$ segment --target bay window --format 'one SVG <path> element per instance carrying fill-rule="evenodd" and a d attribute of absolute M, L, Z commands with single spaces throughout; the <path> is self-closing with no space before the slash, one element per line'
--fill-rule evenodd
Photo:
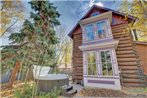
<path fill-rule="evenodd" d="M 112 50 L 108 49 L 105 50 L 101 50 L 89 51 L 86 52 L 86 55 L 87 53 L 86 58 L 84 57 L 86 59 L 87 63 L 86 66 L 88 67 L 85 67 L 87 71 L 87 75 L 94 75 L 94 76 L 98 75 L 99 72 L 102 76 L 113 76 L 113 70 L 114 72 L 113 67 L 114 66 L 112 62 L 112 52 L 113 54 Z M 100 71 L 99 69 L 100 67 Z"/>

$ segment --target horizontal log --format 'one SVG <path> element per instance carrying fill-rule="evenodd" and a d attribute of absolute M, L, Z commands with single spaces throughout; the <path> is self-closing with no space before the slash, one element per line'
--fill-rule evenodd
<path fill-rule="evenodd" d="M 121 48 L 117 48 L 116 51 L 126 51 L 134 49 L 131 47 L 123 47 Z"/>
<path fill-rule="evenodd" d="M 134 62 L 138 60 L 135 58 L 118 58 L 117 61 L 120 62 Z"/>
<path fill-rule="evenodd" d="M 132 44 L 128 43 L 129 44 L 120 44 L 119 43 L 118 48 L 131 47 L 132 47 Z"/>
<path fill-rule="evenodd" d="M 136 74 L 123 74 L 122 72 L 122 77 L 126 79 L 139 79 L 139 76 Z"/>
<path fill-rule="evenodd" d="M 144 85 L 139 83 L 123 83 L 123 86 L 130 87 L 142 87 L 140 86 L 144 87 Z"/>
<path fill-rule="evenodd" d="M 128 79 L 124 78 L 123 81 L 123 82 L 128 83 L 140 83 L 139 79 Z"/>
<path fill-rule="evenodd" d="M 124 37 L 115 37 L 114 35 L 114 39 L 117 39 L 121 41 L 122 40 L 130 40 L 131 39 L 130 36 Z"/>
<path fill-rule="evenodd" d="M 137 62 L 118 62 L 118 65 L 121 66 L 132 66 L 137 65 Z"/>
<path fill-rule="evenodd" d="M 122 24 L 119 24 L 110 26 L 113 28 L 111 29 L 116 28 L 123 27 L 127 27 L 129 25 L 126 23 Z"/>
<path fill-rule="evenodd" d="M 121 55 L 117 54 L 117 56 L 116 54 L 117 58 L 131 58 L 136 57 L 135 54 L 127 54 Z"/>
<path fill-rule="evenodd" d="M 137 74 L 139 72 L 136 70 L 122 70 L 121 73 L 130 74 Z"/>
<path fill-rule="evenodd" d="M 138 70 L 137 66 L 119 66 L 118 64 L 119 68 L 119 69 L 124 70 Z"/>
<path fill-rule="evenodd" d="M 132 50 L 129 50 L 125 51 L 116 51 L 116 54 L 120 55 L 131 54 L 135 52 Z"/>

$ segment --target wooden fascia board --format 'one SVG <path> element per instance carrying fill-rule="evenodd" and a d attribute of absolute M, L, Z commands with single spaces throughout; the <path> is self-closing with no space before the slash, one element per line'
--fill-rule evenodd
<path fill-rule="evenodd" d="M 108 19 L 111 24 L 112 22 L 112 11 L 108 11 L 110 12 L 106 12 L 102 14 L 95 16 L 84 19 L 79 22 L 79 23 L 81 26 L 89 23 L 95 22 L 99 20 Z"/>

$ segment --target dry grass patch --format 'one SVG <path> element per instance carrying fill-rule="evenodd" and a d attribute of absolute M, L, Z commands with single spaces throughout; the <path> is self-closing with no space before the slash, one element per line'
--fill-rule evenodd
<path fill-rule="evenodd" d="M 78 96 L 87 97 L 128 97 L 132 95 L 130 95 L 118 90 L 102 89 L 94 88 L 85 88 L 79 92 L 77 96 L 80 95 Z"/>

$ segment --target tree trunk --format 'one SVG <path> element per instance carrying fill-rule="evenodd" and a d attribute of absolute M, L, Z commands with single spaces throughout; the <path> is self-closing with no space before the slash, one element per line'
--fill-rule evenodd
<path fill-rule="evenodd" d="M 9 81 L 8 87 L 12 88 L 10 87 L 12 87 L 14 82 L 16 78 L 16 76 L 20 68 L 20 63 L 21 62 L 17 61 L 14 68 L 12 72 L 12 74 Z"/>

